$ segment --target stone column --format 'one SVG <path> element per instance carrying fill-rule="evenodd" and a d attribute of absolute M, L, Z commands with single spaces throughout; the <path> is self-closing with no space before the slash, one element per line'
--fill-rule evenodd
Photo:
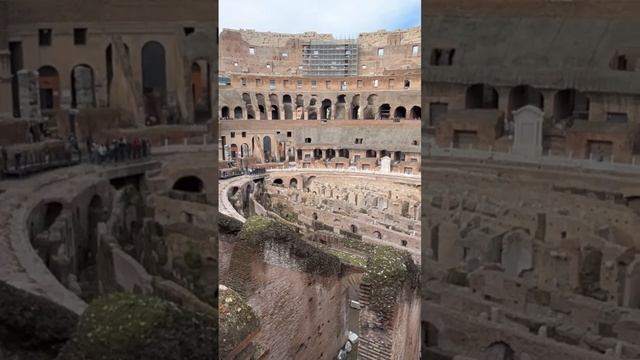
<path fill-rule="evenodd" d="M 21 116 L 26 119 L 32 119 L 41 117 L 40 109 L 40 105 L 38 81 L 38 75 L 37 71 L 20 70 L 17 74 L 18 78 L 19 94 L 19 99 Z"/>

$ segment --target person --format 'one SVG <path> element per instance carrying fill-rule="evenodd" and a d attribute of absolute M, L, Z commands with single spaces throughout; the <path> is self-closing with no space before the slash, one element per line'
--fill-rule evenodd
<path fill-rule="evenodd" d="M 103 163 L 105 160 L 106 154 L 107 152 L 106 147 L 104 144 L 100 144 L 98 148 L 98 152 L 99 158 L 98 156 L 99 162 L 99 163 Z"/>

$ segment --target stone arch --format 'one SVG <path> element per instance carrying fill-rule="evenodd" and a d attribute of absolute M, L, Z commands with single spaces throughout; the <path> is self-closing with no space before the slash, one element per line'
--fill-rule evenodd
<path fill-rule="evenodd" d="M 231 144 L 230 147 L 230 151 L 231 159 L 236 159 L 238 155 L 238 148 L 237 144 Z"/>
<path fill-rule="evenodd" d="M 485 349 L 484 354 L 484 360 L 515 360 L 515 353 L 511 346 L 504 342 L 501 341 L 493 343 Z"/>
<path fill-rule="evenodd" d="M 331 119 L 333 114 L 332 111 L 332 103 L 330 99 L 324 99 L 321 104 L 320 118 L 324 120 L 326 120 Z"/>
<path fill-rule="evenodd" d="M 242 158 L 244 158 L 250 156 L 249 144 L 243 143 L 242 145 L 241 143 L 240 150 L 241 151 L 240 153 Z"/>
<path fill-rule="evenodd" d="M 288 94 L 283 96 L 283 101 L 284 119 L 287 120 L 292 120 L 293 118 L 293 110 L 292 97 Z"/>
<path fill-rule="evenodd" d="M 580 293 L 586 296 L 595 297 L 593 296 L 598 296 L 601 290 L 600 285 L 600 275 L 602 264 L 602 259 L 603 255 L 601 250 L 588 246 L 582 250 L 582 255 L 580 263 L 579 278 L 579 285 Z"/>
<path fill-rule="evenodd" d="M 264 136 L 263 141 L 263 149 L 264 157 L 266 161 L 270 161 L 272 153 L 272 142 L 270 136 Z"/>
<path fill-rule="evenodd" d="M 284 185 L 284 182 L 282 178 L 277 178 L 273 180 L 272 184 L 274 185 L 278 185 L 280 186 Z"/>
<path fill-rule="evenodd" d="M 378 112 L 379 118 L 383 120 L 390 119 L 391 115 L 391 107 L 389 104 L 385 103 L 379 107 Z"/>
<path fill-rule="evenodd" d="M 209 62 L 205 60 L 197 60 L 191 64 L 191 85 L 193 104 L 194 118 L 196 122 L 200 122 L 205 121 L 211 118 L 212 114 L 211 95 L 210 97 L 211 89 L 211 71 Z M 230 120 L 230 115 L 226 117 Z"/>
<path fill-rule="evenodd" d="M 243 112 L 242 107 L 238 106 L 234 108 L 234 119 L 242 119 L 243 117 Z"/>
<path fill-rule="evenodd" d="M 335 107 L 335 114 L 334 118 L 338 120 L 346 120 L 347 118 L 346 105 L 346 96 L 345 94 L 342 94 L 338 95 L 337 100 Z"/>
<path fill-rule="evenodd" d="M 221 119 L 224 120 L 230 120 L 230 112 L 229 107 L 225 106 L 224 105 L 221 109 Z"/>
<path fill-rule="evenodd" d="M 47 65 L 39 68 L 38 70 L 39 78 L 38 78 L 40 106 L 42 110 L 51 110 L 60 109 L 60 80 L 58 70 L 52 66 Z"/>
<path fill-rule="evenodd" d="M 297 184 L 298 182 L 296 178 L 292 178 L 289 183 L 290 188 L 292 188 L 297 189 Z"/>
<path fill-rule="evenodd" d="M 147 101 L 147 115 L 154 116 L 159 120 L 160 110 L 157 106 L 158 101 L 160 106 L 166 103 L 167 87 L 166 60 L 166 52 L 164 47 L 159 41 L 148 41 L 143 46 L 141 50 L 142 83 L 143 93 Z"/>
<path fill-rule="evenodd" d="M 260 94 L 256 94 L 257 103 L 258 105 L 259 115 L 259 119 L 261 120 L 265 120 L 267 119 L 266 106 L 264 95 Z"/>
<path fill-rule="evenodd" d="M 200 193 L 204 191 L 204 183 L 199 177 L 191 175 L 192 176 L 186 176 L 182 177 L 175 181 L 172 187 L 172 190 L 185 192 L 196 193 Z"/>
<path fill-rule="evenodd" d="M 95 194 L 90 201 L 88 207 L 87 219 L 88 229 L 88 244 L 78 244 L 79 250 L 78 254 L 77 269 L 78 273 L 91 266 L 95 266 L 96 262 L 96 256 L 98 249 L 98 224 L 104 220 L 104 215 L 105 207 L 102 198 L 97 194 Z"/>
<path fill-rule="evenodd" d="M 467 109 L 498 109 L 499 105 L 499 96 L 497 91 L 494 87 L 484 84 L 474 84 L 467 88 L 465 101 Z"/>
<path fill-rule="evenodd" d="M 351 119 L 358 119 L 359 117 L 360 103 L 360 94 L 355 94 L 352 99 L 351 104 Z"/>
<path fill-rule="evenodd" d="M 377 239 L 382 239 L 382 235 L 381 232 L 376 230 L 377 231 L 373 231 L 373 237 Z"/>
<path fill-rule="evenodd" d="M 348 149 L 339 149 L 338 152 L 338 156 L 340 157 L 349 159 L 349 154 L 350 154 Z"/>
<path fill-rule="evenodd" d="M 409 118 L 409 119 L 416 120 L 421 120 L 421 107 L 419 106 L 414 106 L 410 109 Z"/>
<path fill-rule="evenodd" d="M 270 110 L 271 114 L 271 119 L 274 120 L 279 120 L 280 118 L 280 113 L 279 100 L 277 95 L 275 94 L 269 94 L 269 99 L 271 106 Z"/>
<path fill-rule="evenodd" d="M 397 119 L 405 119 L 406 117 L 406 108 L 402 106 L 400 106 L 396 108 L 394 112 L 394 118 Z"/>
<path fill-rule="evenodd" d="M 44 220 L 45 230 L 49 229 L 53 225 L 60 215 L 63 209 L 63 204 L 59 202 L 54 201 L 46 203 L 44 206 L 45 208 L 45 216 Z"/>
<path fill-rule="evenodd" d="M 570 126 L 574 120 L 589 120 L 590 101 L 587 95 L 575 89 L 564 89 L 557 92 L 554 97 L 554 115 L 555 121 L 566 121 Z"/>
<path fill-rule="evenodd" d="M 431 322 L 424 321 L 421 323 L 422 331 L 422 348 L 438 348 L 439 346 L 440 330 Z"/>
<path fill-rule="evenodd" d="M 96 105 L 95 92 L 94 71 L 89 65 L 83 64 L 73 66 L 71 74 L 71 90 L 72 100 L 71 104 L 72 108 L 94 108 Z"/>
<path fill-rule="evenodd" d="M 513 117 L 512 112 L 517 110 L 523 107 L 528 105 L 532 105 L 537 107 L 542 110 L 544 109 L 544 98 L 541 92 L 535 88 L 528 85 L 522 85 L 512 88 L 509 97 L 509 117 L 512 118 Z"/>

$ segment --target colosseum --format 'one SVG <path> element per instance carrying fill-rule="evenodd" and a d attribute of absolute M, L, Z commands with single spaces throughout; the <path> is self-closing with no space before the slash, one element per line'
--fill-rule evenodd
<path fill-rule="evenodd" d="M 220 352 L 223 359 L 413 359 L 419 357 L 419 276 L 421 225 L 420 136 L 421 102 L 421 33 L 419 28 L 361 34 L 355 39 L 336 39 L 332 35 L 313 32 L 290 34 L 223 29 L 219 39 L 219 100 L 220 132 L 219 147 L 220 201 Z"/>
<path fill-rule="evenodd" d="M 212 1 L 188 0 L 183 7 L 166 0 L 47 1 L 33 0 L 0 0 L 0 293 L 0 359 L 208 359 L 217 358 L 217 226 L 212 224 L 217 214 L 218 188 L 215 168 L 217 156 L 217 127 L 211 126 L 218 98 L 213 74 L 217 65 L 216 33 L 217 6 Z"/>
<path fill-rule="evenodd" d="M 636 72 L 640 43 L 635 35 L 640 8 L 636 2 L 583 0 L 565 1 L 527 0 L 448 1 L 430 0 L 422 20 L 425 38 L 423 83 L 424 106 L 430 108 L 423 124 L 423 172 L 422 355 L 425 359 L 554 359 L 640 359 L 640 255 L 637 234 L 640 214 L 637 159 L 639 142 L 637 100 L 640 91 Z"/>

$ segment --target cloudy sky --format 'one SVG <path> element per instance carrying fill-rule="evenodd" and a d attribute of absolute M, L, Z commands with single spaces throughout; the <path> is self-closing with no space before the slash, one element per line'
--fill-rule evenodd
<path fill-rule="evenodd" d="M 421 16 L 420 0 L 269 0 L 219 0 L 219 14 L 220 30 L 227 28 L 237 29 L 241 28 L 286 33 L 299 33 L 307 31 L 315 31 L 321 33 L 330 33 L 339 38 L 356 37 L 359 33 L 376 31 L 381 29 L 390 30 L 403 29 L 419 25 Z"/>

